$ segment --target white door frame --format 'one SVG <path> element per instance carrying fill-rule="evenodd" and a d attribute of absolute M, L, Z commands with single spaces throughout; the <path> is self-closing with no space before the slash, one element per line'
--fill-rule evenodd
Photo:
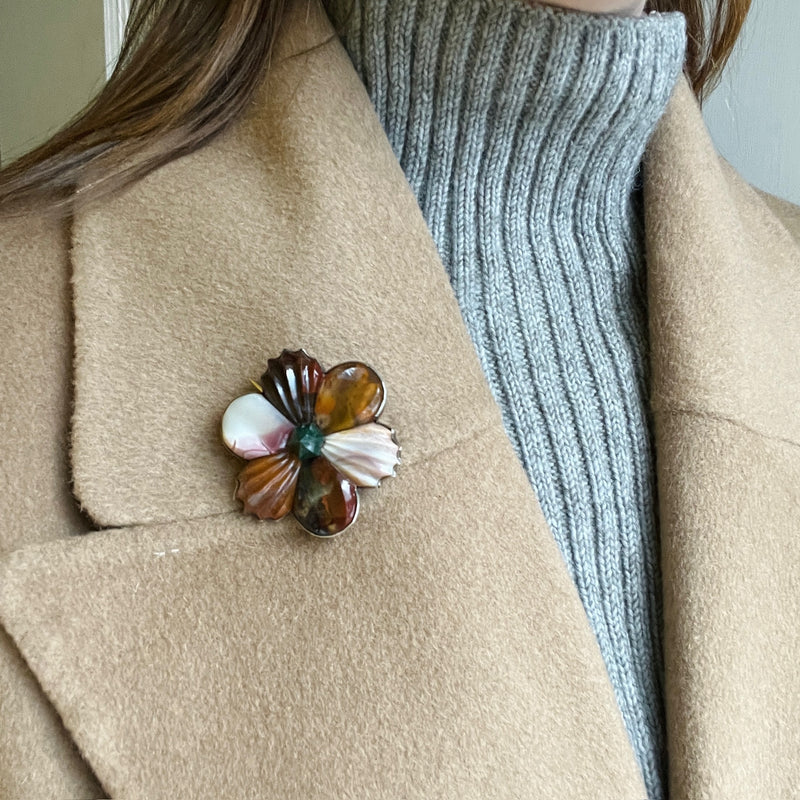
<path fill-rule="evenodd" d="M 104 12 L 105 46 L 106 78 L 110 77 L 115 67 L 122 43 L 125 27 L 130 8 L 130 0 L 103 0 Z"/>

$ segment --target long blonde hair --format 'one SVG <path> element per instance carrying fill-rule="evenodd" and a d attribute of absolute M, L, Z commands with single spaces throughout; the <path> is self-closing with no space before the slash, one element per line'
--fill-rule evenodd
<path fill-rule="evenodd" d="M 47 141 L 0 170 L 0 212 L 15 214 L 32 208 L 62 217 L 81 205 L 97 201 L 124 188 L 173 159 L 199 149 L 238 118 L 248 104 L 269 65 L 276 37 L 286 10 L 287 0 L 133 0 L 120 55 L 115 71 L 93 101 Z M 661 12 L 680 11 L 686 16 L 688 40 L 684 70 L 699 101 L 713 88 L 733 48 L 752 0 L 717 0 L 709 11 L 706 0 L 649 0 L 648 9 Z M 91 184 L 78 198 L 73 191 L 77 184 Z"/>

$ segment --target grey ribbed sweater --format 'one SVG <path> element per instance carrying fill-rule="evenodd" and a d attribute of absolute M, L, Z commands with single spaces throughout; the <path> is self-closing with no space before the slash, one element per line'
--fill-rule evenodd
<path fill-rule="evenodd" d="M 652 426 L 648 403 L 649 378 L 645 265 L 639 167 L 647 143 L 681 71 L 685 48 L 685 19 L 680 13 L 652 14 L 639 18 L 584 13 L 510 0 L 358 0 L 343 25 L 343 41 L 363 81 L 430 228 L 509 435 L 556 538 L 595 633 L 651 799 L 666 797 L 660 585 Z"/>

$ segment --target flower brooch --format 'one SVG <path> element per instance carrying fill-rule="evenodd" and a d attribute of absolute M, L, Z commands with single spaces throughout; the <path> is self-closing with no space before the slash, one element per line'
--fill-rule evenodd
<path fill-rule="evenodd" d="M 279 358 L 268 359 L 268 367 L 255 391 L 237 398 L 227 407 L 222 419 L 222 439 L 231 452 L 249 461 L 240 473 L 235 496 L 244 503 L 244 510 L 263 519 L 281 519 L 291 511 L 303 527 L 314 536 L 329 537 L 342 532 L 355 520 L 359 509 L 358 487 L 379 487 L 381 478 L 393 476 L 401 452 L 392 429 L 376 421 L 386 400 L 383 383 L 371 368 L 360 362 L 344 362 L 325 372 L 317 361 L 304 351 L 283 351 Z"/>

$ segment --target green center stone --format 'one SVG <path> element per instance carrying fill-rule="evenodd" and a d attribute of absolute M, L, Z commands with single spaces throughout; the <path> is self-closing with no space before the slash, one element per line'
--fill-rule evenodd
<path fill-rule="evenodd" d="M 319 456 L 321 452 L 325 437 L 321 430 L 316 424 L 311 423 L 296 427 L 292 433 L 288 441 L 287 446 L 302 461 L 308 460 Z"/>

